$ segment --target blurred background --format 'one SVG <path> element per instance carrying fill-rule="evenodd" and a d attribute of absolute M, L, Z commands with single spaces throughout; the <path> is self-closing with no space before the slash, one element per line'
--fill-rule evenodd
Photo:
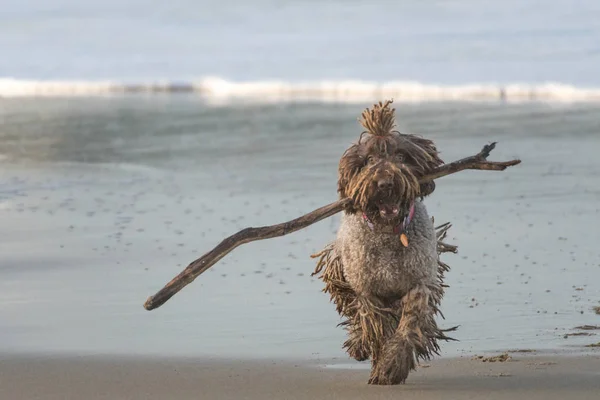
<path fill-rule="evenodd" d="M 361 131 L 357 119 L 364 108 L 378 101 L 393 97 L 400 131 L 419 134 L 435 140 L 445 162 L 476 153 L 486 142 L 499 141 L 492 160 L 523 159 L 523 164 L 501 173 L 469 171 L 440 179 L 426 206 L 438 222 L 453 222 L 448 241 L 459 246 L 459 255 L 446 254 L 448 289 L 443 306 L 447 326 L 461 325 L 455 342 L 443 346 L 444 356 L 510 349 L 584 351 L 593 338 L 572 335 L 578 325 L 600 325 L 595 308 L 600 306 L 600 256 L 597 245 L 600 196 L 600 23 L 600 3 L 594 0 L 508 1 L 268 1 L 132 1 L 6 0 L 0 14 L 0 352 L 211 356 L 219 357 L 343 359 L 344 332 L 319 280 L 309 277 L 315 265 L 310 257 L 335 237 L 339 215 L 288 236 L 248 244 L 237 249 L 160 308 L 148 313 L 141 304 L 189 263 L 241 228 L 280 223 L 336 200 L 337 161 Z"/>

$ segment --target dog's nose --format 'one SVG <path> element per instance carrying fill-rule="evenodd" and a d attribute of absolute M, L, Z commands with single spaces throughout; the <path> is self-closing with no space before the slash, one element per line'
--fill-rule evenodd
<path fill-rule="evenodd" d="M 393 183 L 391 180 L 387 179 L 380 179 L 377 184 L 379 189 L 382 190 L 388 190 L 392 188 L 393 184 Z"/>

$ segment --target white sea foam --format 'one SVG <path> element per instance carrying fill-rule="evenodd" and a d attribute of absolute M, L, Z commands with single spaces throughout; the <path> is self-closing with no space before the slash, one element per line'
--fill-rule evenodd
<path fill-rule="evenodd" d="M 600 102 L 600 88 L 584 88 L 558 83 L 530 84 L 492 84 L 440 85 L 408 81 L 373 82 L 363 81 L 325 81 L 303 82 L 267 81 L 236 82 L 214 77 L 208 77 L 200 80 L 187 82 L 165 81 L 135 83 L 104 81 L 31 81 L 12 79 L 0 79 L 0 97 L 32 97 L 55 96 L 59 97 L 82 96 L 101 96 L 134 93 L 152 94 L 157 93 L 194 93 L 212 102 L 226 102 L 234 100 L 247 100 L 261 102 L 304 100 L 347 103 L 373 101 L 390 98 L 400 102 L 427 101 L 498 101 L 521 102 L 533 101 L 552 102 Z"/>

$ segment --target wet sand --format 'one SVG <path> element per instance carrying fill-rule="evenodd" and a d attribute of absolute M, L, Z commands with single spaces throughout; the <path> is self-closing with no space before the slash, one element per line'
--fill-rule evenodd
<path fill-rule="evenodd" d="M 295 363 L 287 361 L 213 361 L 192 359 L 81 357 L 0 357 L 0 399 L 84 399 L 88 400 L 103 399 L 170 399 L 174 400 L 195 399 L 257 399 L 399 399 L 509 399 L 548 400 L 568 398 L 572 400 L 597 399 L 600 388 L 600 355 L 572 357 L 514 355 L 510 361 L 489 363 L 465 357 L 439 360 L 426 364 L 410 376 L 405 385 L 380 387 L 367 385 L 368 370 L 364 368 L 346 368 L 342 365 L 317 363 Z"/>
<path fill-rule="evenodd" d="M 292 219 L 336 199 L 336 164 L 345 147 L 357 137 L 359 106 L 316 105 L 208 107 L 190 98 L 159 98 L 62 101 L 18 100 L 4 104 L 5 131 L 0 132 L 0 254 L 0 352 L 100 354 L 285 358 L 343 357 L 344 332 L 319 280 L 309 276 L 315 263 L 308 257 L 335 237 L 339 215 L 288 236 L 241 246 L 159 309 L 148 313 L 141 304 L 193 260 L 216 245 L 223 238 L 247 226 L 267 225 Z M 443 357 L 514 348 L 556 349 L 562 347 L 581 347 L 598 341 L 596 337 L 570 336 L 576 326 L 600 323 L 593 307 L 600 305 L 600 257 L 596 248 L 600 225 L 588 222 L 599 218 L 597 177 L 600 172 L 597 106 L 415 105 L 398 104 L 400 130 L 420 133 L 435 140 L 447 161 L 473 154 L 489 141 L 499 141 L 493 160 L 521 158 L 524 163 L 504 173 L 466 172 L 440 179 L 435 194 L 425 201 L 436 221 L 453 223 L 448 241 L 459 246 L 459 254 L 443 256 L 452 269 L 447 275 L 448 290 L 443 303 L 444 326 L 460 325 L 456 342 L 443 344 Z"/>
<path fill-rule="evenodd" d="M 343 151 L 359 134 L 356 118 L 362 107 L 311 105 L 210 107 L 183 97 L 175 98 L 58 101 L 8 100 L 0 113 L 6 121 L 0 137 L 0 354 L 58 354 L 62 356 L 191 357 L 198 360 L 255 359 L 252 370 L 271 359 L 305 360 L 301 364 L 347 358 L 342 348 L 345 337 L 339 318 L 318 280 L 310 276 L 315 264 L 309 256 L 334 238 L 339 219 L 338 215 L 288 236 L 242 245 L 160 308 L 148 313 L 142 303 L 185 267 L 225 237 L 247 226 L 267 225 L 289 220 L 336 199 L 336 164 Z M 600 305 L 600 256 L 596 240 L 600 236 L 598 176 L 600 172 L 598 106 L 448 104 L 398 105 L 400 129 L 434 138 L 447 161 L 473 154 L 489 141 L 499 141 L 493 160 L 521 158 L 524 163 L 504 173 L 469 171 L 440 179 L 435 193 L 425 201 L 436 222 L 453 222 L 448 241 L 459 246 L 459 253 L 442 256 L 451 267 L 440 323 L 444 327 L 460 325 L 455 342 L 441 343 L 443 359 L 520 348 L 548 351 L 592 352 L 598 349 L 585 347 L 600 341 L 597 330 L 580 330 L 575 327 L 600 324 L 594 308 Z M 74 361 L 47 365 L 45 374 L 33 374 L 41 388 L 61 387 L 50 373 L 66 370 L 64 377 L 78 385 L 88 382 L 84 371 L 98 372 L 91 385 L 114 368 L 96 371 L 92 357 L 80 369 Z M 131 361 L 136 367 L 115 369 L 147 376 L 151 384 L 161 385 L 159 370 L 146 374 L 147 363 Z M 324 377 L 337 371 L 280 376 L 280 380 L 307 380 L 303 387 L 317 384 L 310 374 Z M 455 372 L 466 388 L 474 376 Z M 3 364 L 4 372 L 23 364 L 19 360 Z M 352 385 L 361 386 L 365 380 L 361 371 Z M 202 379 L 190 372 L 190 386 Z M 235 362 L 233 371 L 244 371 Z"/>

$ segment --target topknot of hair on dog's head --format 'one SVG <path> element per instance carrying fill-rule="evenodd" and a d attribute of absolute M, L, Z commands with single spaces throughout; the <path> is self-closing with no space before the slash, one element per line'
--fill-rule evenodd
<path fill-rule="evenodd" d="M 372 109 L 366 108 L 361 115 L 360 122 L 362 126 L 366 129 L 366 133 L 379 137 L 384 137 L 391 136 L 394 131 L 395 125 L 395 109 L 389 106 L 394 100 L 387 100 L 384 102 L 380 102 L 373 105 Z"/>

